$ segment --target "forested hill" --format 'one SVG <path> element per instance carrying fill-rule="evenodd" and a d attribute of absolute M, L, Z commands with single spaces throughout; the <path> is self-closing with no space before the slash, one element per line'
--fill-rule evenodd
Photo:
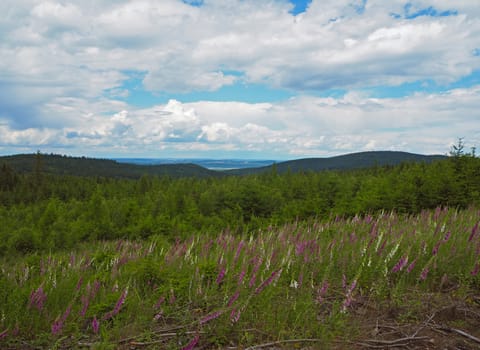
<path fill-rule="evenodd" d="M 165 175 L 173 177 L 216 177 L 224 175 L 239 175 L 258 174 L 264 172 L 271 171 L 272 166 L 221 171 L 210 170 L 195 164 L 177 164 L 143 165 L 118 162 L 114 160 L 67 156 L 36 153 L 38 154 L 23 154 L 0 157 L 0 164 L 7 164 L 18 173 L 31 173 L 37 171 L 44 173 L 62 175 L 89 176 L 124 178 L 139 178 L 144 175 Z M 291 172 L 333 170 L 349 170 L 388 165 L 395 165 L 406 162 L 430 163 L 430 162 L 447 158 L 441 155 L 421 155 L 404 152 L 384 151 L 374 151 L 349 154 L 327 158 L 312 158 L 293 160 L 278 163 L 274 165 L 279 173 Z"/>
<path fill-rule="evenodd" d="M 81 157 L 73 157 L 50 154 L 24 154 L 0 157 L 0 164 L 6 164 L 19 173 L 30 173 L 36 171 L 49 174 L 63 175 L 86 176 L 111 177 L 118 178 L 130 178 L 134 179 L 142 177 L 144 175 L 165 175 L 173 177 L 200 177 L 219 176 L 219 173 L 194 164 L 173 164 L 151 165 L 142 165 L 122 163 L 112 160 Z"/>
<path fill-rule="evenodd" d="M 287 161 L 275 164 L 278 173 L 284 173 L 288 171 L 294 172 L 309 171 L 338 170 L 349 170 L 367 168 L 376 166 L 395 165 L 407 162 L 429 163 L 447 158 L 447 156 L 439 155 L 423 155 L 394 151 L 372 151 L 368 152 L 362 152 L 349 154 L 327 158 L 310 158 Z M 272 166 L 258 168 L 238 169 L 226 171 L 226 173 L 234 175 L 242 175 L 259 173 L 271 170 Z"/>

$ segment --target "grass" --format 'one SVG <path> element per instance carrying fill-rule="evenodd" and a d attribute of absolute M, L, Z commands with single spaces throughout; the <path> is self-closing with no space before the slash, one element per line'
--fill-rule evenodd
<path fill-rule="evenodd" d="M 420 322 L 430 309 L 424 306 L 440 295 L 442 300 L 463 300 L 467 303 L 480 290 L 480 230 L 478 226 L 480 212 L 474 208 L 460 211 L 440 207 L 434 211 L 426 211 L 414 216 L 400 216 L 392 212 L 323 222 L 297 223 L 242 235 L 223 232 L 216 236 L 196 234 L 186 239 L 170 243 L 160 236 L 139 242 L 123 240 L 84 245 L 73 251 L 39 255 L 35 254 L 3 260 L 0 266 L 0 346 L 4 348 L 82 348 L 118 348 L 132 346 L 170 349 L 246 347 L 270 343 L 292 347 L 295 340 L 303 339 L 323 348 L 335 347 L 336 342 L 356 338 L 361 335 L 362 318 L 387 312 L 399 323 Z M 456 319 L 457 324 L 467 321 Z"/>

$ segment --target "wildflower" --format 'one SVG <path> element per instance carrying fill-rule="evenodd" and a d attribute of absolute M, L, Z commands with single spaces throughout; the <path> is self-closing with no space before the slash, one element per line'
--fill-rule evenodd
<path fill-rule="evenodd" d="M 256 279 L 256 273 L 253 273 L 251 278 L 249 282 L 249 287 L 252 288 L 255 283 Z"/>
<path fill-rule="evenodd" d="M 36 290 L 31 292 L 30 296 L 29 307 L 35 306 L 39 311 L 41 311 L 47 298 L 47 295 L 45 294 L 42 286 L 41 286 Z"/>
<path fill-rule="evenodd" d="M 114 308 L 114 315 L 118 314 L 121 308 L 125 301 L 126 297 L 128 293 L 128 288 L 124 290 L 124 291 L 117 302 Z"/>
<path fill-rule="evenodd" d="M 427 277 L 429 270 L 428 266 L 427 268 L 426 266 L 422 271 L 420 275 L 420 280 L 424 281 Z"/>
<path fill-rule="evenodd" d="M 64 322 L 66 321 L 71 312 L 72 307 L 71 303 L 67 308 L 63 315 L 62 316 L 61 321 Z"/>
<path fill-rule="evenodd" d="M 229 300 L 228 304 L 226 305 L 229 307 L 239 298 L 240 292 L 237 290 L 232 296 Z"/>
<path fill-rule="evenodd" d="M 83 277 L 84 276 L 80 277 L 77 283 L 75 290 L 78 291 L 80 290 L 83 283 Z"/>
<path fill-rule="evenodd" d="M 357 280 L 355 279 L 352 283 L 348 289 L 346 294 L 346 298 L 343 304 L 343 311 L 347 311 L 345 310 L 350 306 L 353 300 L 353 292 L 357 285 Z"/>
<path fill-rule="evenodd" d="M 409 259 L 402 256 L 392 269 L 392 272 L 398 272 L 402 270 L 406 265 Z"/>
<path fill-rule="evenodd" d="M 158 300 L 154 307 L 156 309 L 158 309 L 165 300 L 165 297 L 163 296 L 161 296 Z"/>
<path fill-rule="evenodd" d="M 7 337 L 8 333 L 8 329 L 5 330 L 1 332 L 0 333 L 0 340 Z"/>
<path fill-rule="evenodd" d="M 245 244 L 243 240 L 241 240 L 238 245 L 234 259 L 235 264 L 236 263 L 240 255 L 242 249 L 244 245 Z"/>
<path fill-rule="evenodd" d="M 478 221 L 472 229 L 471 233 L 469 237 L 468 242 L 471 242 L 475 236 L 477 232 L 479 224 L 479 223 Z"/>
<path fill-rule="evenodd" d="M 233 323 L 237 323 L 239 320 L 241 314 L 241 310 L 238 310 L 234 309 L 231 311 L 230 318 L 231 322 Z"/>
<path fill-rule="evenodd" d="M 103 320 L 107 320 L 111 318 L 119 313 L 121 308 L 125 301 L 126 297 L 128 293 L 128 288 L 124 290 L 124 291 L 121 295 L 116 304 L 113 310 L 104 315 Z"/>
<path fill-rule="evenodd" d="M 199 342 L 200 336 L 197 334 L 194 339 L 191 340 L 186 346 L 181 349 L 184 350 L 190 350 L 194 349 L 194 348 L 197 344 Z"/>
<path fill-rule="evenodd" d="M 222 266 L 222 267 L 217 277 L 216 283 L 219 285 L 222 283 L 225 276 L 226 270 L 225 266 Z"/>
<path fill-rule="evenodd" d="M 258 287 L 256 288 L 255 293 L 255 294 L 259 294 L 263 289 L 272 283 L 274 279 L 281 271 L 282 270 L 273 271 L 269 278 L 262 282 L 262 284 Z"/>
<path fill-rule="evenodd" d="M 219 317 L 219 316 L 224 312 L 220 310 L 209 314 L 200 320 L 200 324 L 202 325 L 207 323 Z"/>
<path fill-rule="evenodd" d="M 407 268 L 407 273 L 410 273 L 413 269 L 415 267 L 416 261 L 418 259 L 414 259 Z"/>
<path fill-rule="evenodd" d="M 298 256 L 303 254 L 307 246 L 307 242 L 300 242 L 296 244 L 296 255 Z"/>
<path fill-rule="evenodd" d="M 94 285 L 91 296 L 92 296 L 92 298 L 94 297 L 100 288 L 101 284 L 100 285 L 100 281 L 96 280 L 94 281 Z"/>
<path fill-rule="evenodd" d="M 480 263 L 478 262 L 477 262 L 474 268 L 471 272 L 472 277 L 473 276 L 476 276 L 478 273 L 480 269 Z"/>
<path fill-rule="evenodd" d="M 328 281 L 324 281 L 322 285 L 322 288 L 320 290 L 321 295 L 325 295 L 327 290 L 329 286 L 329 285 Z"/>
<path fill-rule="evenodd" d="M 322 303 L 323 301 L 324 296 L 325 296 L 328 289 L 329 285 L 328 281 L 324 281 L 322 285 L 322 286 L 317 294 L 317 298 L 316 300 L 318 303 Z"/>
<path fill-rule="evenodd" d="M 63 327 L 63 326 L 71 312 L 72 306 L 71 304 L 70 304 L 60 319 L 58 319 L 53 323 L 51 327 L 51 331 L 53 335 L 56 335 L 60 333 Z"/>
<path fill-rule="evenodd" d="M 448 231 L 445 236 L 444 238 L 444 242 L 447 242 L 449 239 L 451 235 L 451 231 Z"/>
<path fill-rule="evenodd" d="M 357 237 L 355 233 L 356 232 L 352 232 L 350 236 L 350 243 L 355 243 L 357 241 Z"/>
<path fill-rule="evenodd" d="M 441 242 L 441 241 L 437 243 L 434 247 L 432 251 L 432 255 L 435 255 L 433 256 L 437 255 Z"/>
<path fill-rule="evenodd" d="M 99 322 L 96 317 L 95 315 L 92 321 L 92 329 L 95 334 L 98 334 L 99 330 L 100 323 Z"/>
<path fill-rule="evenodd" d="M 56 335 L 60 333 L 62 328 L 63 328 L 63 324 L 60 320 L 56 320 L 52 325 L 51 327 L 51 331 L 52 335 Z"/>
<path fill-rule="evenodd" d="M 241 285 L 243 282 L 244 276 L 245 278 L 246 271 L 244 270 L 243 269 L 239 275 L 238 280 L 238 285 Z"/>

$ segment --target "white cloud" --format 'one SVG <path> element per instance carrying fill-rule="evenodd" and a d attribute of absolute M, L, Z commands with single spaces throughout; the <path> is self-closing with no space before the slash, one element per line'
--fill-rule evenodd
<path fill-rule="evenodd" d="M 478 145 L 480 141 L 477 112 L 480 107 L 480 86 L 468 89 L 457 89 L 439 94 L 419 94 L 398 99 L 392 98 L 379 99 L 353 93 L 341 98 L 298 97 L 282 102 L 266 104 L 257 104 L 222 102 L 207 102 L 183 103 L 172 99 L 166 104 L 144 109 L 122 109 L 108 116 L 103 113 L 85 113 L 75 126 L 37 129 L 14 130 L 0 122 L 0 147 L 27 145 L 45 150 L 70 149 L 77 147 L 85 152 L 95 154 L 98 150 L 108 149 L 116 154 L 128 155 L 134 153 L 155 156 L 188 152 L 199 155 L 206 151 L 215 154 L 224 151 L 258 152 L 258 156 L 266 154 L 280 158 L 293 158 L 305 156 L 323 156 L 365 150 L 399 150 L 423 153 L 446 153 L 457 137 L 465 137 L 469 145 Z M 56 110 L 69 116 L 68 106 L 75 105 L 75 109 L 81 109 L 83 101 L 57 101 Z M 98 104 L 98 111 L 115 106 Z"/>
<path fill-rule="evenodd" d="M 0 105 L 1 143 L 10 147 L 22 144 L 70 147 L 118 146 L 123 151 L 137 147 L 151 153 L 156 147 L 166 149 L 210 149 L 209 141 L 226 149 L 251 149 L 298 155 L 365 149 L 374 147 L 441 150 L 447 138 L 470 135 L 478 141 L 478 131 L 474 135 L 478 93 L 476 88 L 455 90 L 439 95 L 419 94 L 397 99 L 373 99 L 354 91 L 371 86 L 392 85 L 425 80 L 445 84 L 454 82 L 480 68 L 480 59 L 472 53 L 480 48 L 480 8 L 476 0 L 411 0 L 407 9 L 406 1 L 360 0 L 313 0 L 306 12 L 296 16 L 289 14 L 292 6 L 286 1 L 228 0 L 205 0 L 202 6 L 191 6 L 179 0 L 65 1 L 47 0 L 5 0 L 0 3 L 0 56 Z M 273 103 L 216 102 L 202 101 L 185 104 L 174 101 L 152 108 L 138 109 L 118 100 L 134 94 L 124 84 L 131 72 L 142 72 L 143 87 L 161 95 L 175 92 L 212 91 L 243 81 L 287 89 L 300 96 L 286 101 Z M 351 91 L 342 98 L 320 98 L 307 95 L 335 88 Z M 450 11 L 456 16 L 420 16 L 410 19 L 406 17 L 430 7 L 439 13 Z"/>

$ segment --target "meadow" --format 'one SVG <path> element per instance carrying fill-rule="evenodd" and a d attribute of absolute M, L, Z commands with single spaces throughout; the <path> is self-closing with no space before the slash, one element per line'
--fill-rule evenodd
<path fill-rule="evenodd" d="M 266 227 L 240 234 L 226 229 L 215 234 L 195 234 L 174 240 L 158 234 L 139 240 L 120 239 L 85 243 L 74 249 L 36 252 L 14 256 L 4 256 L 0 262 L 0 349 L 118 349 L 236 349 L 287 348 L 311 349 L 372 348 L 439 348 L 474 348 L 480 346 L 478 326 L 480 322 L 480 209 L 473 207 L 462 209 L 438 207 L 413 214 L 401 214 L 391 211 L 345 217 L 337 216 L 325 221 L 313 219 Z"/>

